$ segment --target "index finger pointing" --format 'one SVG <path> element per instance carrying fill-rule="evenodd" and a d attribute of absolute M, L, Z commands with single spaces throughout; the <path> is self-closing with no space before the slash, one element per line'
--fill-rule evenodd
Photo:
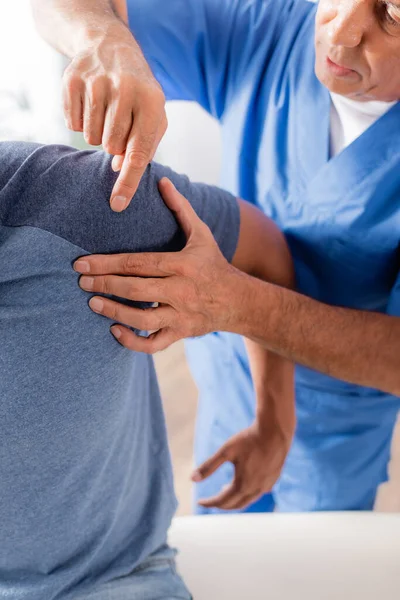
<path fill-rule="evenodd" d="M 128 144 L 120 173 L 118 178 L 114 186 L 111 197 L 111 207 L 114 211 L 121 212 L 128 207 L 132 198 L 136 192 L 142 177 L 148 165 L 152 161 L 153 149 L 156 142 L 157 129 L 141 129 L 134 124 Z"/>

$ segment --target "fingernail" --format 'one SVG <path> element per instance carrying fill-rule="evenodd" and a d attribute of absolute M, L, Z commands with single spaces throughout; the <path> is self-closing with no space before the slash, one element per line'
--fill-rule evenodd
<path fill-rule="evenodd" d="M 89 301 L 89 305 L 91 309 L 95 312 L 101 312 L 104 306 L 104 302 L 99 298 L 93 298 Z"/>
<path fill-rule="evenodd" d="M 92 277 L 82 276 L 79 281 L 79 284 L 81 288 L 87 291 L 91 291 L 93 289 L 94 283 L 94 278 Z"/>
<path fill-rule="evenodd" d="M 79 260 L 75 262 L 73 266 L 74 270 L 81 273 L 85 273 L 90 272 L 90 266 L 89 262 L 83 260 Z"/>
<path fill-rule="evenodd" d="M 197 472 L 194 472 L 192 476 L 192 480 L 193 482 L 197 482 L 201 481 L 201 476 L 200 472 L 196 471 Z"/>
<path fill-rule="evenodd" d="M 111 207 L 114 212 L 120 212 L 124 211 L 128 204 L 128 201 L 126 197 L 122 196 L 117 196 L 111 199 Z"/>
<path fill-rule="evenodd" d="M 113 334 L 116 339 L 118 339 L 120 338 L 122 334 L 121 330 L 117 327 L 112 327 L 110 330 L 112 334 Z"/>

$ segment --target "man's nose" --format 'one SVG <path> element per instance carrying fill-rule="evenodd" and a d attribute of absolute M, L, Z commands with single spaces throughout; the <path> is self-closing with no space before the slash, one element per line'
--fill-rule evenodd
<path fill-rule="evenodd" d="M 335 15 L 328 25 L 328 35 L 333 46 L 357 47 L 362 41 L 371 23 L 371 17 L 373 20 L 373 15 L 371 15 L 371 7 L 369 2 L 364 0 L 340 0 Z"/>

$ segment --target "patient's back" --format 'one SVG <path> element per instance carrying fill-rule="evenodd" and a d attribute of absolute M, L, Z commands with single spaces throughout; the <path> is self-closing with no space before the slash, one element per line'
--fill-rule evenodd
<path fill-rule="evenodd" d="M 157 191 L 157 181 L 164 175 L 170 176 L 210 226 L 228 260 L 235 250 L 239 225 L 237 204 L 229 195 L 201 185 L 195 186 L 161 166 L 151 164 L 127 213 L 115 214 L 107 204 L 116 176 L 111 171 L 109 155 L 97 152 L 78 152 L 67 147 L 14 143 L 0 143 L 0 416 L 1 430 L 0 459 L 0 594 L 12 600 L 51 600 L 66 597 L 69 589 L 83 590 L 85 586 L 127 574 L 163 542 L 175 507 L 175 503 L 164 420 L 152 358 L 123 349 L 109 333 L 110 322 L 91 312 L 87 305 L 88 297 L 78 286 L 78 276 L 70 267 L 76 258 L 90 252 L 179 250 L 185 242 L 172 215 L 163 204 Z"/>

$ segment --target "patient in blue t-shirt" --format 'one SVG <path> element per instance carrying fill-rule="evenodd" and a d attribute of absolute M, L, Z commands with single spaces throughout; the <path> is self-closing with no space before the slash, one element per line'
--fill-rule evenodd
<path fill-rule="evenodd" d="M 107 320 L 93 313 L 87 305 L 87 295 L 77 286 L 77 275 L 70 266 L 81 255 L 96 253 L 179 250 L 186 244 L 182 232 L 158 193 L 157 182 L 167 175 L 209 226 L 226 258 L 231 261 L 238 246 L 240 215 L 237 199 L 216 188 L 193 183 L 162 166 L 151 163 L 128 210 L 118 215 L 110 210 L 108 200 L 117 176 L 111 169 L 111 157 L 101 152 L 80 152 L 68 147 L 6 142 L 0 144 L 0 415 L 2 434 L 0 449 L 0 600 L 62 600 L 66 599 L 121 600 L 187 599 L 191 597 L 175 571 L 173 551 L 167 547 L 166 536 L 176 505 L 163 412 L 152 357 L 126 350 L 111 337 Z"/>

